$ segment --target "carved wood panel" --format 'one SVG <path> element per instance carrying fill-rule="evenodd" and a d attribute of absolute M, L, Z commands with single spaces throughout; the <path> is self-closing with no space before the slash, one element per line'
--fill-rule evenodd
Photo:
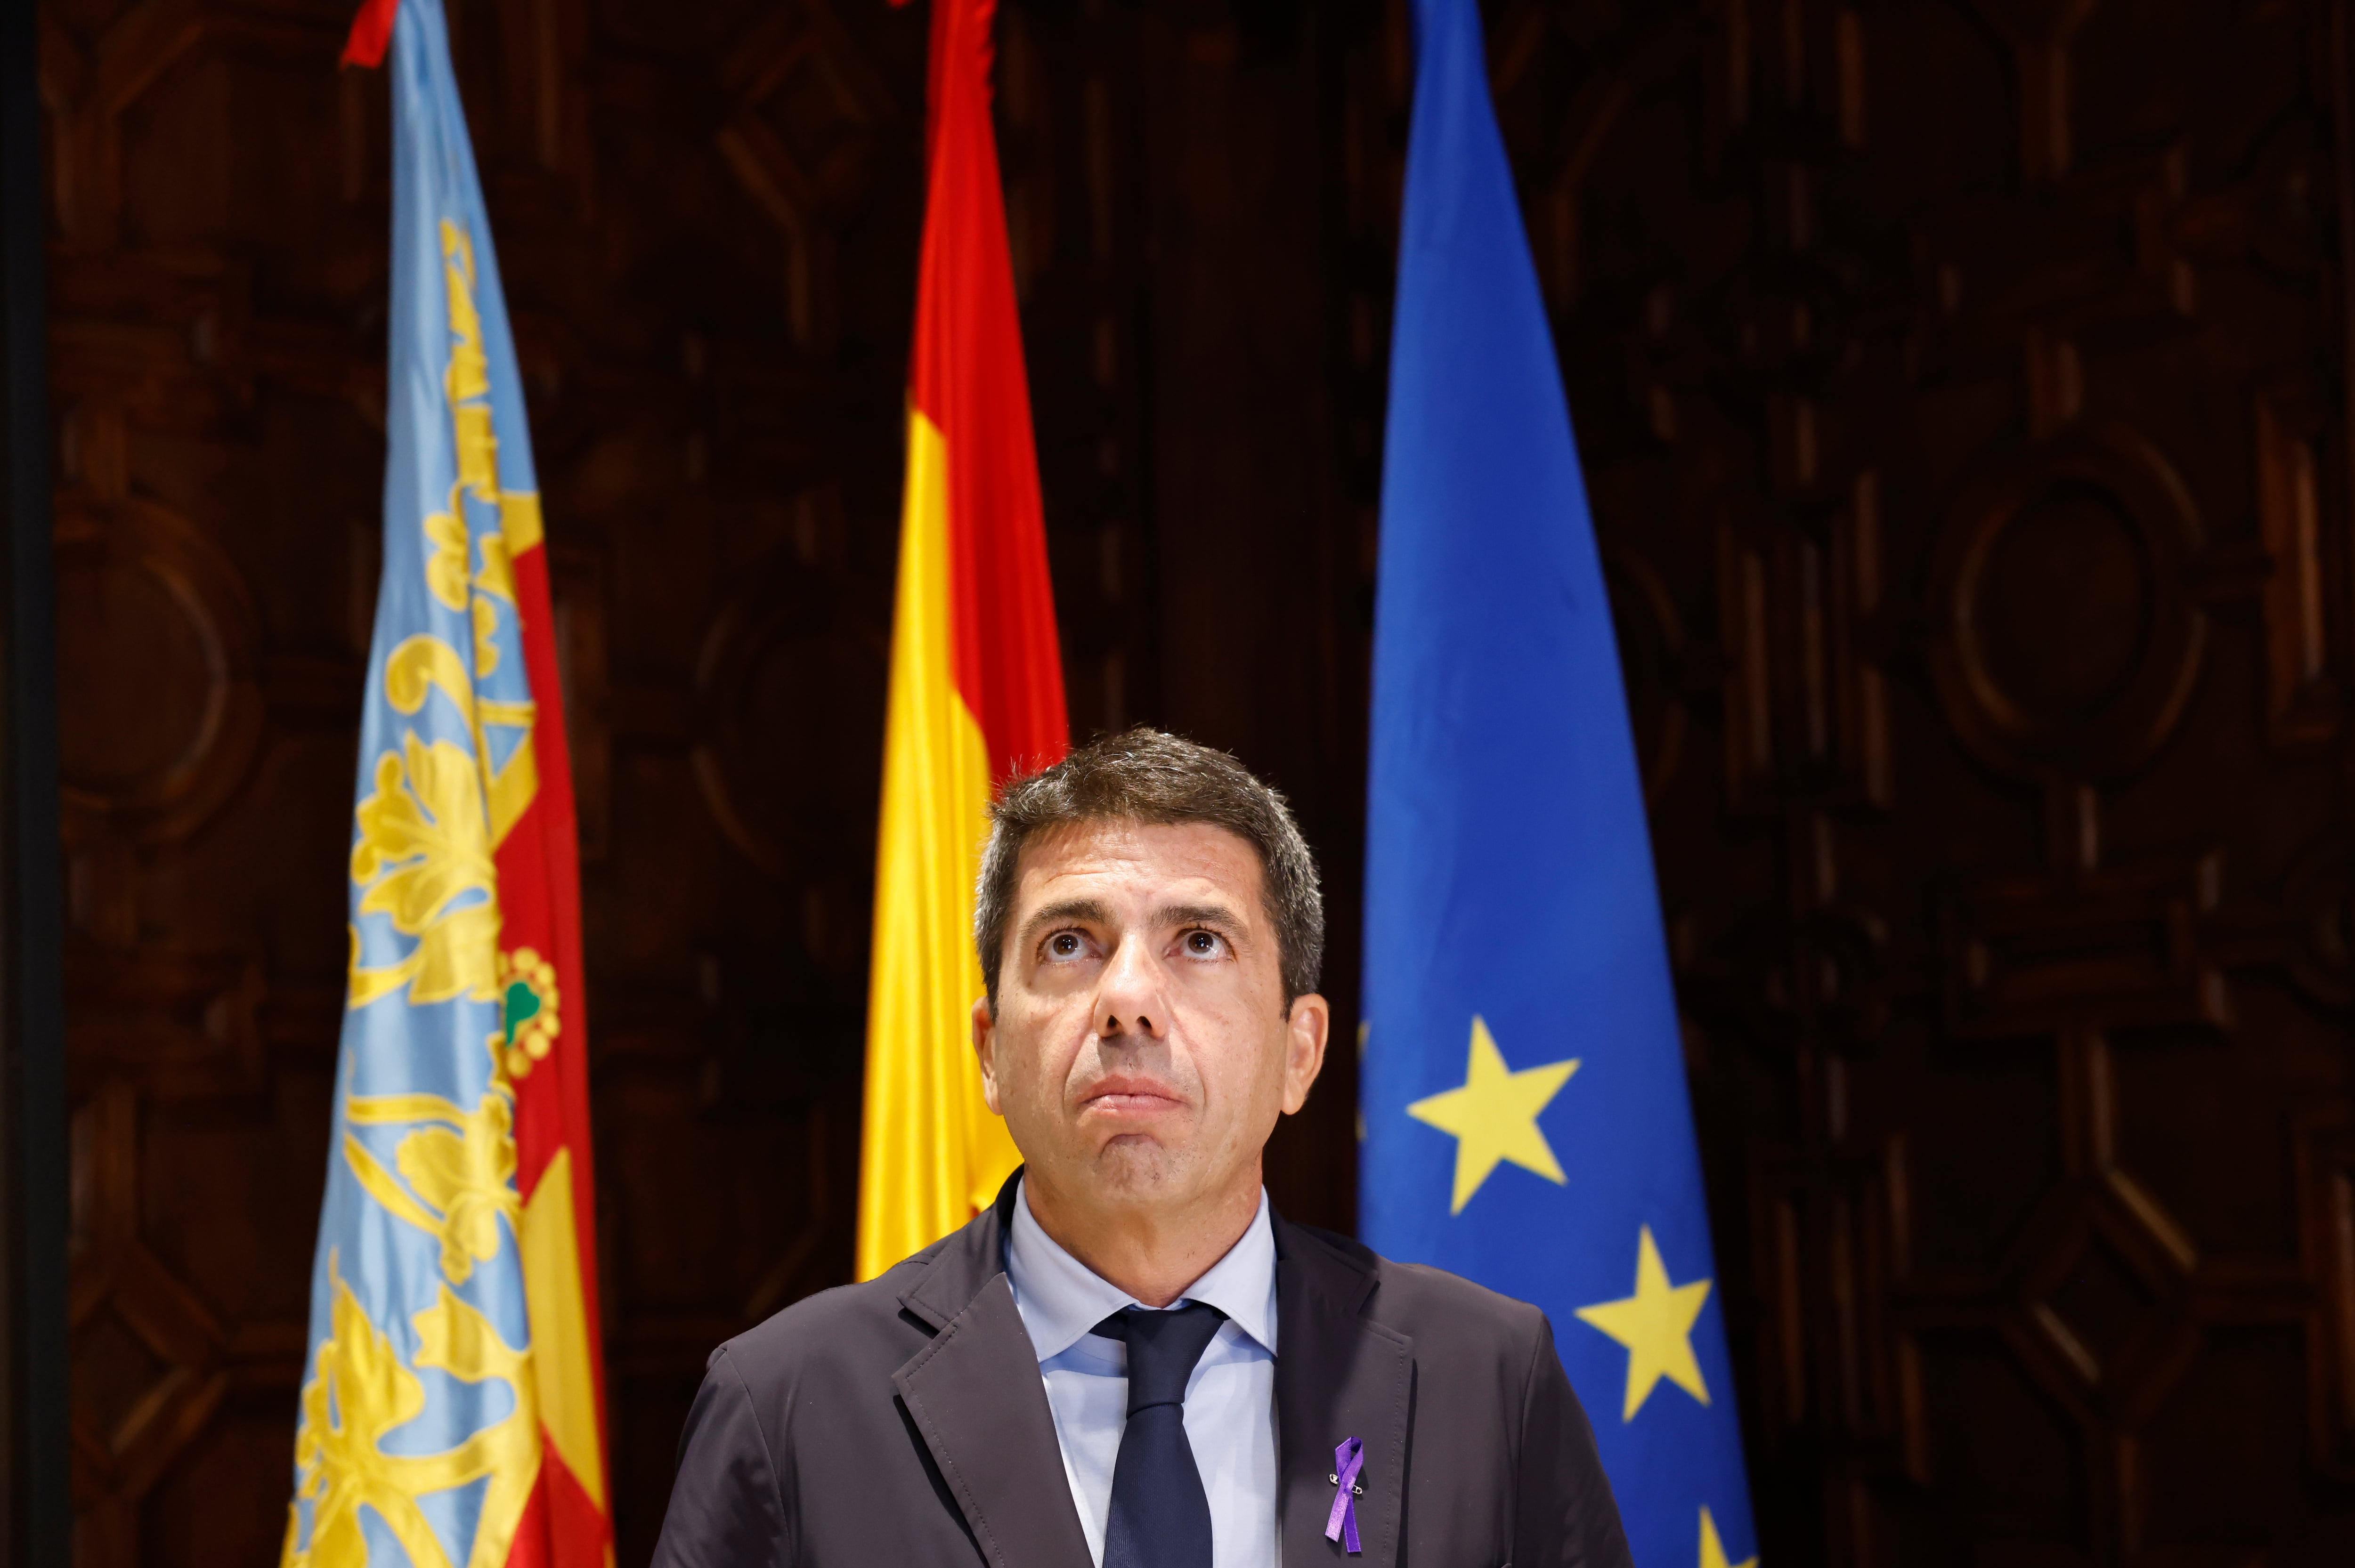
<path fill-rule="evenodd" d="M 2349 855 L 2355 599 L 2350 282 L 2355 279 L 2355 73 L 2345 6 L 1721 0 L 1700 7 L 1497 0 L 1487 7 L 1492 77 L 1547 290 L 1614 588 L 1682 998 L 1767 1562 L 2287 1565 L 2355 1554 L 2355 1261 L 2350 1263 Z M 1356 236 L 1391 234 L 1407 46 L 1396 7 L 1347 46 Z"/>

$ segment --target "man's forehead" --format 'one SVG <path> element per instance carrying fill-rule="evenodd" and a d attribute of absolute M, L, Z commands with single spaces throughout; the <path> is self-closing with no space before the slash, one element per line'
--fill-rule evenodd
<path fill-rule="evenodd" d="M 1082 888 L 1097 896 L 1124 894 L 1148 898 L 1157 894 L 1212 889 L 1228 895 L 1246 919 L 1255 913 L 1264 876 L 1256 850 L 1244 838 L 1222 827 L 1207 822 L 1148 823 L 1128 819 L 1102 819 L 1059 826 L 1038 835 L 1023 848 L 1018 864 L 1017 905 L 1031 906 L 1072 896 Z"/>

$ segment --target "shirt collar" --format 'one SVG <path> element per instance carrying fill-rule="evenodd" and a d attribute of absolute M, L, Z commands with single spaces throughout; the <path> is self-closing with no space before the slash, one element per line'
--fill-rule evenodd
<path fill-rule="evenodd" d="M 1085 1266 L 1044 1231 L 1031 1213 L 1025 1187 L 1015 1202 L 1006 1264 L 1017 1306 L 1041 1363 L 1063 1353 L 1114 1312 L 1142 1304 Z M 1240 1330 L 1273 1355 L 1276 1352 L 1275 1252 L 1267 1197 L 1263 1189 L 1254 1218 L 1236 1244 L 1179 1298 L 1216 1307 Z"/>

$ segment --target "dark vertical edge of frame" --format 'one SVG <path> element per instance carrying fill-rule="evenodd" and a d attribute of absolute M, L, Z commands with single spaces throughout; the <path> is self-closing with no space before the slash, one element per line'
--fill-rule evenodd
<path fill-rule="evenodd" d="M 5 474 L 5 547 L 0 557 L 0 1213 L 4 1218 L 5 1408 L 0 1408 L 0 1552 L 23 1568 L 65 1568 L 70 1545 L 67 1401 L 67 1149 L 61 965 L 62 916 L 47 385 L 47 322 L 36 0 L 0 0 L 0 474 Z"/>

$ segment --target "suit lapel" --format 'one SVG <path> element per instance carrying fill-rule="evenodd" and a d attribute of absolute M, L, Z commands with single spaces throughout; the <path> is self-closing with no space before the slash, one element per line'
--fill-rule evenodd
<path fill-rule="evenodd" d="M 1394 1568 L 1402 1528 L 1413 1368 L 1412 1340 L 1366 1319 L 1359 1311 L 1373 1285 L 1372 1276 L 1343 1254 L 1278 1218 L 1278 1346 L 1275 1383 L 1280 1449 L 1278 1505 L 1284 1568 L 1328 1563 Z M 1360 1495 L 1355 1499 L 1363 1552 L 1353 1558 L 1324 1534 L 1334 1499 L 1335 1447 L 1353 1436 L 1365 1446 Z"/>
<path fill-rule="evenodd" d="M 1092 1568 L 1071 1497 L 1032 1343 L 1021 1321 L 1002 1263 L 1002 1237 L 1016 1172 L 995 1207 L 946 1243 L 902 1305 L 939 1330 L 926 1348 L 894 1372 L 893 1383 L 979 1545 L 996 1568 Z"/>

